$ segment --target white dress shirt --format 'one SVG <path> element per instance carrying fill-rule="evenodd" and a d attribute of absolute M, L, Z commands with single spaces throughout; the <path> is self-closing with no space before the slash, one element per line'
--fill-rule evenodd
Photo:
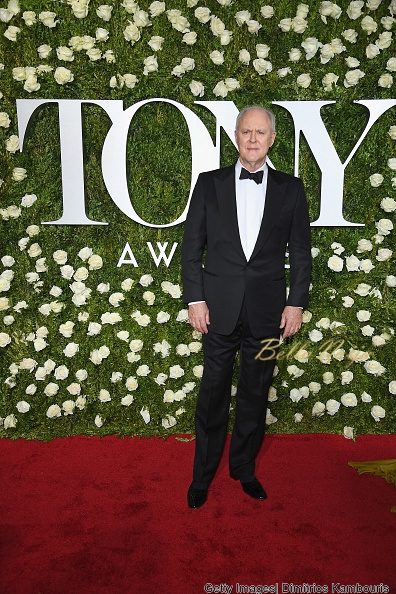
<path fill-rule="evenodd" d="M 239 158 L 235 166 L 235 177 L 236 199 L 238 226 L 242 246 L 246 259 L 249 260 L 253 252 L 258 236 L 263 216 L 264 209 L 268 175 L 268 168 L 266 163 L 256 171 L 263 171 L 263 180 L 261 184 L 257 184 L 253 179 L 239 179 L 242 168 Z"/>

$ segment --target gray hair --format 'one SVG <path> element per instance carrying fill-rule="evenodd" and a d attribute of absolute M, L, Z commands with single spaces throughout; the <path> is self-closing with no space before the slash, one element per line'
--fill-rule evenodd
<path fill-rule="evenodd" d="M 263 107 L 259 105 L 251 105 L 242 109 L 239 113 L 236 119 L 235 129 L 238 130 L 241 121 L 244 115 L 249 111 L 253 109 L 257 109 L 265 113 L 268 117 L 270 121 L 271 133 L 275 132 L 276 126 L 276 122 L 274 113 L 269 109 Z"/>

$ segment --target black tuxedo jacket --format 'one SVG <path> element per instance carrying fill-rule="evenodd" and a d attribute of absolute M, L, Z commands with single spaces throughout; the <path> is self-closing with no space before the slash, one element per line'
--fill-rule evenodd
<path fill-rule="evenodd" d="M 262 223 L 254 250 L 248 261 L 245 256 L 240 240 L 237 218 L 235 180 L 235 165 L 228 167 L 200 174 L 194 189 L 186 222 L 182 247 L 182 273 L 184 289 L 183 296 L 185 303 L 204 300 L 209 307 L 210 322 L 209 331 L 226 335 L 231 334 L 236 325 L 244 297 L 252 334 L 257 338 L 278 334 L 281 315 L 285 305 L 307 307 L 311 265 L 310 236 L 310 226 L 304 188 L 299 178 L 268 168 L 268 183 Z M 289 251 L 290 273 L 290 290 L 286 301 L 285 251 Z"/>

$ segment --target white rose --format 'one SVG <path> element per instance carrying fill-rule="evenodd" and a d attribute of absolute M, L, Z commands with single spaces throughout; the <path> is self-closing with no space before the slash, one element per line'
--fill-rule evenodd
<path fill-rule="evenodd" d="M 382 262 L 387 260 L 391 257 L 393 253 L 392 250 L 385 248 L 381 248 L 380 250 L 379 248 L 376 258 L 377 260 Z"/>
<path fill-rule="evenodd" d="M 30 409 L 31 408 L 29 403 L 25 401 L 19 401 L 16 405 L 17 411 L 23 414 L 28 412 Z"/>
<path fill-rule="evenodd" d="M 374 174 L 373 174 L 369 177 L 370 183 L 372 187 L 378 187 L 383 183 L 384 177 L 380 174 L 376 173 Z"/>
<path fill-rule="evenodd" d="M 384 198 L 383 198 L 380 204 L 380 207 L 386 212 L 392 212 L 396 210 L 396 202 L 393 198 L 388 197 Z M 395 129 L 396 131 L 396 127 L 395 125 Z"/>
<path fill-rule="evenodd" d="M 73 357 L 79 350 L 79 346 L 77 343 L 71 342 L 70 344 L 69 342 L 63 350 L 64 355 L 69 358 Z"/>
<path fill-rule="evenodd" d="M 332 354 L 333 358 L 339 361 L 341 361 L 344 359 L 345 355 L 345 349 L 343 349 L 339 348 L 332 352 Z"/>
<path fill-rule="evenodd" d="M 133 403 L 134 399 L 133 395 L 131 394 L 129 394 L 125 396 L 121 399 L 121 404 L 124 406 L 129 406 Z"/>
<path fill-rule="evenodd" d="M 9 139 L 7 139 L 6 144 L 6 150 L 11 153 L 16 153 L 19 149 L 20 151 L 20 145 L 18 136 L 14 135 L 11 135 Z"/>
<path fill-rule="evenodd" d="M 234 90 L 238 88 L 240 88 L 240 84 L 238 80 L 234 78 L 229 77 L 224 80 L 225 85 L 228 91 Z M 171 290 L 171 294 L 172 296 L 173 289 Z M 176 287 L 176 285 L 173 286 Z"/>
<path fill-rule="evenodd" d="M 262 26 L 258 21 L 254 20 L 250 20 L 246 22 L 249 33 L 253 34 L 257 34 L 258 32 L 262 27 Z"/>
<path fill-rule="evenodd" d="M 76 379 L 79 381 L 83 381 L 87 379 L 88 375 L 87 371 L 84 369 L 79 369 L 75 374 Z"/>
<path fill-rule="evenodd" d="M 261 76 L 267 74 L 267 73 L 272 71 L 272 63 L 269 61 L 262 58 L 258 58 L 254 60 L 253 61 L 253 66 L 257 73 Z"/>
<path fill-rule="evenodd" d="M 347 57 L 345 60 L 347 66 L 352 69 L 356 68 L 360 65 L 360 61 L 353 57 Z"/>
<path fill-rule="evenodd" d="M 223 64 L 224 60 L 224 52 L 221 52 L 217 50 L 213 50 L 209 56 L 213 63 L 217 65 L 219 65 Z"/>
<path fill-rule="evenodd" d="M 338 272 L 342 271 L 344 263 L 342 259 L 335 255 L 332 255 L 328 260 L 328 267 L 332 270 L 336 272 Z"/>
<path fill-rule="evenodd" d="M 289 52 L 289 61 L 296 62 L 300 60 L 302 53 L 298 48 L 292 48 Z"/>
<path fill-rule="evenodd" d="M 167 375 L 163 373 L 159 373 L 157 377 L 156 377 L 154 381 L 159 385 L 165 385 L 166 380 L 168 377 Z"/>
<path fill-rule="evenodd" d="M 57 67 L 54 73 L 54 76 L 55 80 L 58 84 L 63 85 L 73 81 L 74 80 L 74 76 L 71 71 L 66 68 L 62 67 Z"/>
<path fill-rule="evenodd" d="M 323 339 L 323 334 L 319 330 L 313 329 L 308 334 L 309 337 L 312 342 L 318 342 Z"/>
<path fill-rule="evenodd" d="M 74 56 L 73 51 L 69 48 L 65 46 L 61 46 L 56 49 L 57 56 L 59 60 L 70 62 L 74 61 Z"/>
<path fill-rule="evenodd" d="M 151 371 L 148 365 L 142 365 L 137 368 L 136 373 L 139 376 L 145 377 L 151 373 Z"/>
<path fill-rule="evenodd" d="M 295 33 L 300 34 L 304 33 L 304 32 L 308 26 L 308 22 L 304 18 L 297 16 L 296 17 L 292 19 L 292 28 Z"/>
<path fill-rule="evenodd" d="M 181 356 L 188 356 L 190 355 L 190 351 L 187 345 L 185 344 L 180 344 L 176 346 L 176 353 Z"/>
<path fill-rule="evenodd" d="M 150 421 L 150 414 L 148 409 L 146 408 L 148 407 L 142 407 L 140 413 L 145 423 L 148 424 Z"/>
<path fill-rule="evenodd" d="M 127 378 L 125 385 L 128 391 L 135 391 L 138 387 L 138 382 L 136 378 L 137 377 L 131 376 Z"/>
<path fill-rule="evenodd" d="M 94 422 L 97 427 L 99 428 L 103 426 L 104 422 L 102 419 L 102 418 L 99 414 L 97 415 L 96 416 Z"/>
<path fill-rule="evenodd" d="M 111 18 L 113 7 L 108 5 L 100 5 L 96 10 L 96 12 L 97 16 L 105 21 L 109 21 Z"/>
<path fill-rule="evenodd" d="M 76 396 L 80 394 L 81 392 L 81 387 L 79 383 L 73 382 L 67 387 L 67 391 L 72 395 Z"/>
<path fill-rule="evenodd" d="M 63 380 L 67 378 L 69 374 L 69 371 L 65 365 L 60 365 L 62 366 L 58 366 L 54 371 L 54 373 L 55 379 L 59 380 Z"/>
<path fill-rule="evenodd" d="M 176 365 L 169 368 L 169 377 L 173 379 L 176 379 L 182 377 L 184 374 L 184 370 L 178 365 Z M 193 372 L 194 374 L 194 369 Z"/>
<path fill-rule="evenodd" d="M 377 30 L 378 26 L 377 24 L 371 16 L 365 16 L 361 21 L 361 26 L 364 31 L 369 35 Z"/>
<path fill-rule="evenodd" d="M 372 342 L 373 346 L 377 347 L 382 346 L 386 343 L 385 338 L 381 336 L 373 336 L 372 338 Z"/>
<path fill-rule="evenodd" d="M 99 351 L 99 353 L 102 358 L 106 358 L 109 356 L 110 352 L 109 348 L 105 345 L 103 345 L 98 349 Z"/>
<path fill-rule="evenodd" d="M 365 310 L 359 310 L 356 315 L 358 320 L 361 322 L 367 321 L 370 319 L 371 315 L 371 314 L 369 311 Z"/>
<path fill-rule="evenodd" d="M 45 44 L 41 44 L 37 49 L 38 54 L 41 59 L 46 59 L 49 55 L 52 50 L 52 49 L 49 45 Z"/>
<path fill-rule="evenodd" d="M 140 32 L 138 28 L 135 24 L 128 20 L 129 24 L 124 30 L 124 37 L 126 40 L 131 42 L 131 45 L 134 45 L 140 38 Z"/>
<path fill-rule="evenodd" d="M 314 394 L 317 394 L 320 390 L 321 389 L 321 385 L 317 382 L 310 382 L 308 388 L 309 386 L 309 390 Z"/>
<path fill-rule="evenodd" d="M 322 351 L 316 358 L 322 363 L 328 365 L 331 363 L 331 354 L 326 351 Z"/>
<path fill-rule="evenodd" d="M 346 267 L 349 272 L 354 271 L 359 271 L 360 263 L 359 259 L 356 256 L 352 255 L 350 256 L 345 258 L 346 266 Z"/>
<path fill-rule="evenodd" d="M 143 73 L 146 77 L 150 72 L 157 72 L 158 70 L 158 65 L 157 58 L 154 56 L 149 56 L 143 60 L 144 68 Z"/>
<path fill-rule="evenodd" d="M 195 32 L 187 32 L 189 33 L 185 33 L 182 39 L 182 42 L 187 44 L 188 45 L 193 45 L 196 43 L 197 39 L 197 33 Z"/>
<path fill-rule="evenodd" d="M 241 10 L 243 11 L 239 11 L 235 14 L 235 18 L 238 26 L 242 26 L 243 24 L 248 22 L 250 20 L 251 16 L 250 12 L 247 10 Z"/>
<path fill-rule="evenodd" d="M 369 360 L 364 363 L 364 367 L 367 372 L 368 373 L 373 375 L 378 376 L 382 375 L 386 370 L 380 363 L 374 360 Z"/>
<path fill-rule="evenodd" d="M 148 287 L 153 281 L 154 280 L 152 276 L 148 274 L 141 276 L 139 283 L 140 284 L 144 287 Z"/>
<path fill-rule="evenodd" d="M 194 14 L 198 21 L 202 23 L 207 23 L 211 18 L 211 12 L 209 8 L 205 7 L 199 7 L 195 10 Z"/>
<path fill-rule="evenodd" d="M 348 439 L 354 439 L 354 427 L 344 426 L 343 433 L 344 437 Z"/>
<path fill-rule="evenodd" d="M 333 87 L 333 85 L 336 86 L 339 76 L 333 73 L 327 73 L 322 79 L 322 84 L 324 88 L 325 91 L 331 91 Z"/>
<path fill-rule="evenodd" d="M 392 275 L 388 275 L 385 280 L 387 286 L 390 287 L 396 287 L 396 276 Z"/>
<path fill-rule="evenodd" d="M 148 42 L 148 44 L 151 48 L 153 51 L 157 51 L 162 50 L 162 46 L 164 41 L 164 38 L 160 36 L 153 36 Z"/>
<path fill-rule="evenodd" d="M 321 318 L 316 324 L 317 327 L 320 328 L 326 329 L 330 328 L 330 319 L 328 318 Z"/>
<path fill-rule="evenodd" d="M 302 397 L 302 395 L 298 388 L 292 388 L 294 389 L 290 390 L 289 396 L 293 403 L 294 402 L 299 402 Z"/>
<path fill-rule="evenodd" d="M 98 27 L 100 28 L 97 28 L 95 33 L 95 37 L 98 42 L 104 42 L 108 40 L 109 36 L 109 31 L 106 29 L 102 28 Z"/>
<path fill-rule="evenodd" d="M 56 418 L 61 416 L 61 409 L 58 405 L 54 404 L 56 405 L 51 405 L 48 409 L 46 413 L 46 416 L 49 418 Z"/>
<path fill-rule="evenodd" d="M 111 294 L 109 298 L 109 303 L 115 307 L 117 307 L 119 306 L 121 302 L 125 300 L 125 298 L 123 294 L 119 292 L 118 292 Z"/>
<path fill-rule="evenodd" d="M 392 33 L 387 31 L 381 33 L 375 43 L 381 50 L 387 49 L 391 45 L 392 41 Z"/>
<path fill-rule="evenodd" d="M 391 88 L 393 84 L 393 78 L 390 74 L 386 73 L 382 75 L 381 75 L 379 79 L 378 80 L 378 86 L 382 88 Z"/>
<path fill-rule="evenodd" d="M 350 383 L 353 379 L 353 373 L 350 371 L 345 371 L 341 373 L 341 383 L 342 385 L 346 385 Z"/>
<path fill-rule="evenodd" d="M 316 402 L 313 407 L 312 410 L 312 416 L 323 416 L 324 412 L 326 409 L 326 405 L 320 402 Z"/>
<path fill-rule="evenodd" d="M 152 2 L 149 7 L 150 13 L 152 17 L 156 17 L 163 13 L 165 10 L 165 2 L 161 2 L 156 0 L 157 1 Z"/>
<path fill-rule="evenodd" d="M 6 112 L 0 112 L 0 127 L 7 128 L 8 128 L 11 122 L 11 120 L 9 116 Z M 14 171 L 13 173 L 13 180 L 14 178 Z M 23 177 L 20 179 L 24 179 Z M 25 171 L 27 170 L 22 170 Z"/>
<path fill-rule="evenodd" d="M 378 405 L 374 405 L 371 410 L 371 414 L 375 421 L 378 422 L 385 417 L 386 414 L 384 408 Z"/>
<path fill-rule="evenodd" d="M 386 69 L 392 72 L 395 72 L 396 70 L 396 58 L 390 58 L 387 62 Z"/>
<path fill-rule="evenodd" d="M 377 45 L 373 44 L 369 44 L 366 48 L 366 51 L 365 51 L 367 59 L 373 59 L 379 55 L 380 51 L 379 47 Z"/>
<path fill-rule="evenodd" d="M 277 70 L 277 74 L 279 78 L 285 78 L 287 75 L 292 74 L 292 71 L 290 67 L 286 67 Z"/>
<path fill-rule="evenodd" d="M 356 31 L 353 29 L 347 29 L 342 32 L 342 37 L 343 35 L 344 39 L 350 43 L 356 43 L 358 35 Z"/>
<path fill-rule="evenodd" d="M 45 387 L 44 392 L 44 394 L 49 397 L 53 396 L 57 394 L 59 390 L 59 388 L 58 384 L 51 382 Z"/>
<path fill-rule="evenodd" d="M 333 399 L 331 399 L 326 402 L 326 409 L 329 415 L 331 416 L 335 415 L 338 411 L 340 407 L 340 402 L 337 401 Z"/>
<path fill-rule="evenodd" d="M 347 88 L 354 86 L 358 84 L 359 80 L 365 76 L 365 73 L 358 69 L 353 69 L 355 70 L 349 70 L 345 75 L 344 82 L 344 86 Z"/>
<path fill-rule="evenodd" d="M 176 418 L 170 415 L 166 415 L 166 417 L 164 418 L 162 418 L 162 425 L 164 429 L 168 429 L 172 427 L 177 424 Z"/>
<path fill-rule="evenodd" d="M 89 266 L 89 270 L 97 270 L 103 267 L 103 261 L 101 257 L 101 256 L 94 254 L 93 255 L 89 257 L 88 262 Z"/>
<path fill-rule="evenodd" d="M 10 335 L 4 332 L 0 332 L 0 347 L 4 348 L 5 347 L 9 344 L 11 343 L 11 339 Z"/>
<path fill-rule="evenodd" d="M 204 86 L 201 82 L 193 80 L 192 80 L 189 86 L 190 89 L 192 94 L 196 97 L 202 97 L 204 94 Z"/>
<path fill-rule="evenodd" d="M 393 228 L 393 223 L 388 219 L 380 219 L 379 221 L 375 223 L 375 225 L 377 229 L 379 234 L 385 236 L 389 234 Z"/>
<path fill-rule="evenodd" d="M 261 8 L 261 13 L 264 19 L 265 18 L 272 18 L 274 14 L 274 10 L 272 6 L 268 5 L 263 5 Z"/>
<path fill-rule="evenodd" d="M 202 365 L 198 365 L 193 367 L 193 375 L 198 378 L 201 378 L 203 374 L 203 367 Z"/>
<path fill-rule="evenodd" d="M 148 13 L 143 10 L 139 9 L 135 11 L 133 15 L 133 19 L 136 25 L 137 26 L 141 28 L 151 26 L 151 22 L 150 22 Z"/>
<path fill-rule="evenodd" d="M 92 48 L 88 50 L 87 49 L 86 54 L 92 62 L 100 60 L 102 58 L 102 54 L 100 50 L 97 48 Z"/>
<path fill-rule="evenodd" d="M 62 407 L 65 416 L 73 414 L 75 407 L 75 402 L 72 400 L 67 400 L 63 402 Z"/>
<path fill-rule="evenodd" d="M 313 37 L 309 37 L 302 42 L 301 45 L 306 53 L 306 58 L 307 60 L 311 59 L 322 45 L 318 40 L 318 39 Z"/>
<path fill-rule="evenodd" d="M 212 32 L 214 36 L 219 36 L 224 32 L 225 28 L 225 26 L 221 19 L 213 15 L 211 17 L 210 27 Z"/>
<path fill-rule="evenodd" d="M 290 18 L 284 18 L 279 22 L 278 26 L 281 30 L 283 32 L 288 32 L 291 30 L 292 24 L 292 19 Z"/>
<path fill-rule="evenodd" d="M 108 390 L 104 389 L 101 389 L 98 397 L 100 401 L 100 402 L 105 403 L 111 401 L 111 396 Z"/>
<path fill-rule="evenodd" d="M 386 30 L 391 30 L 395 21 L 394 17 L 386 16 L 381 18 L 381 23 Z"/>
<path fill-rule="evenodd" d="M 396 380 L 392 380 L 388 385 L 389 392 L 393 395 L 396 395 Z"/>

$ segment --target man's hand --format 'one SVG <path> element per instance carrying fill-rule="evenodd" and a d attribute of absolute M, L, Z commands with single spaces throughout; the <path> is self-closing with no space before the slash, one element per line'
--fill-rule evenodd
<path fill-rule="evenodd" d="M 194 329 L 204 334 L 208 333 L 208 327 L 206 327 L 210 324 L 209 315 L 209 310 L 205 302 L 201 302 L 203 303 L 198 303 L 189 305 L 188 315 L 189 317 L 189 322 Z"/>
<path fill-rule="evenodd" d="M 283 338 L 287 338 L 294 335 L 301 327 L 302 323 L 302 309 L 298 307 L 292 306 L 286 306 L 283 311 L 280 325 L 280 329 L 284 329 L 282 334 Z"/>

